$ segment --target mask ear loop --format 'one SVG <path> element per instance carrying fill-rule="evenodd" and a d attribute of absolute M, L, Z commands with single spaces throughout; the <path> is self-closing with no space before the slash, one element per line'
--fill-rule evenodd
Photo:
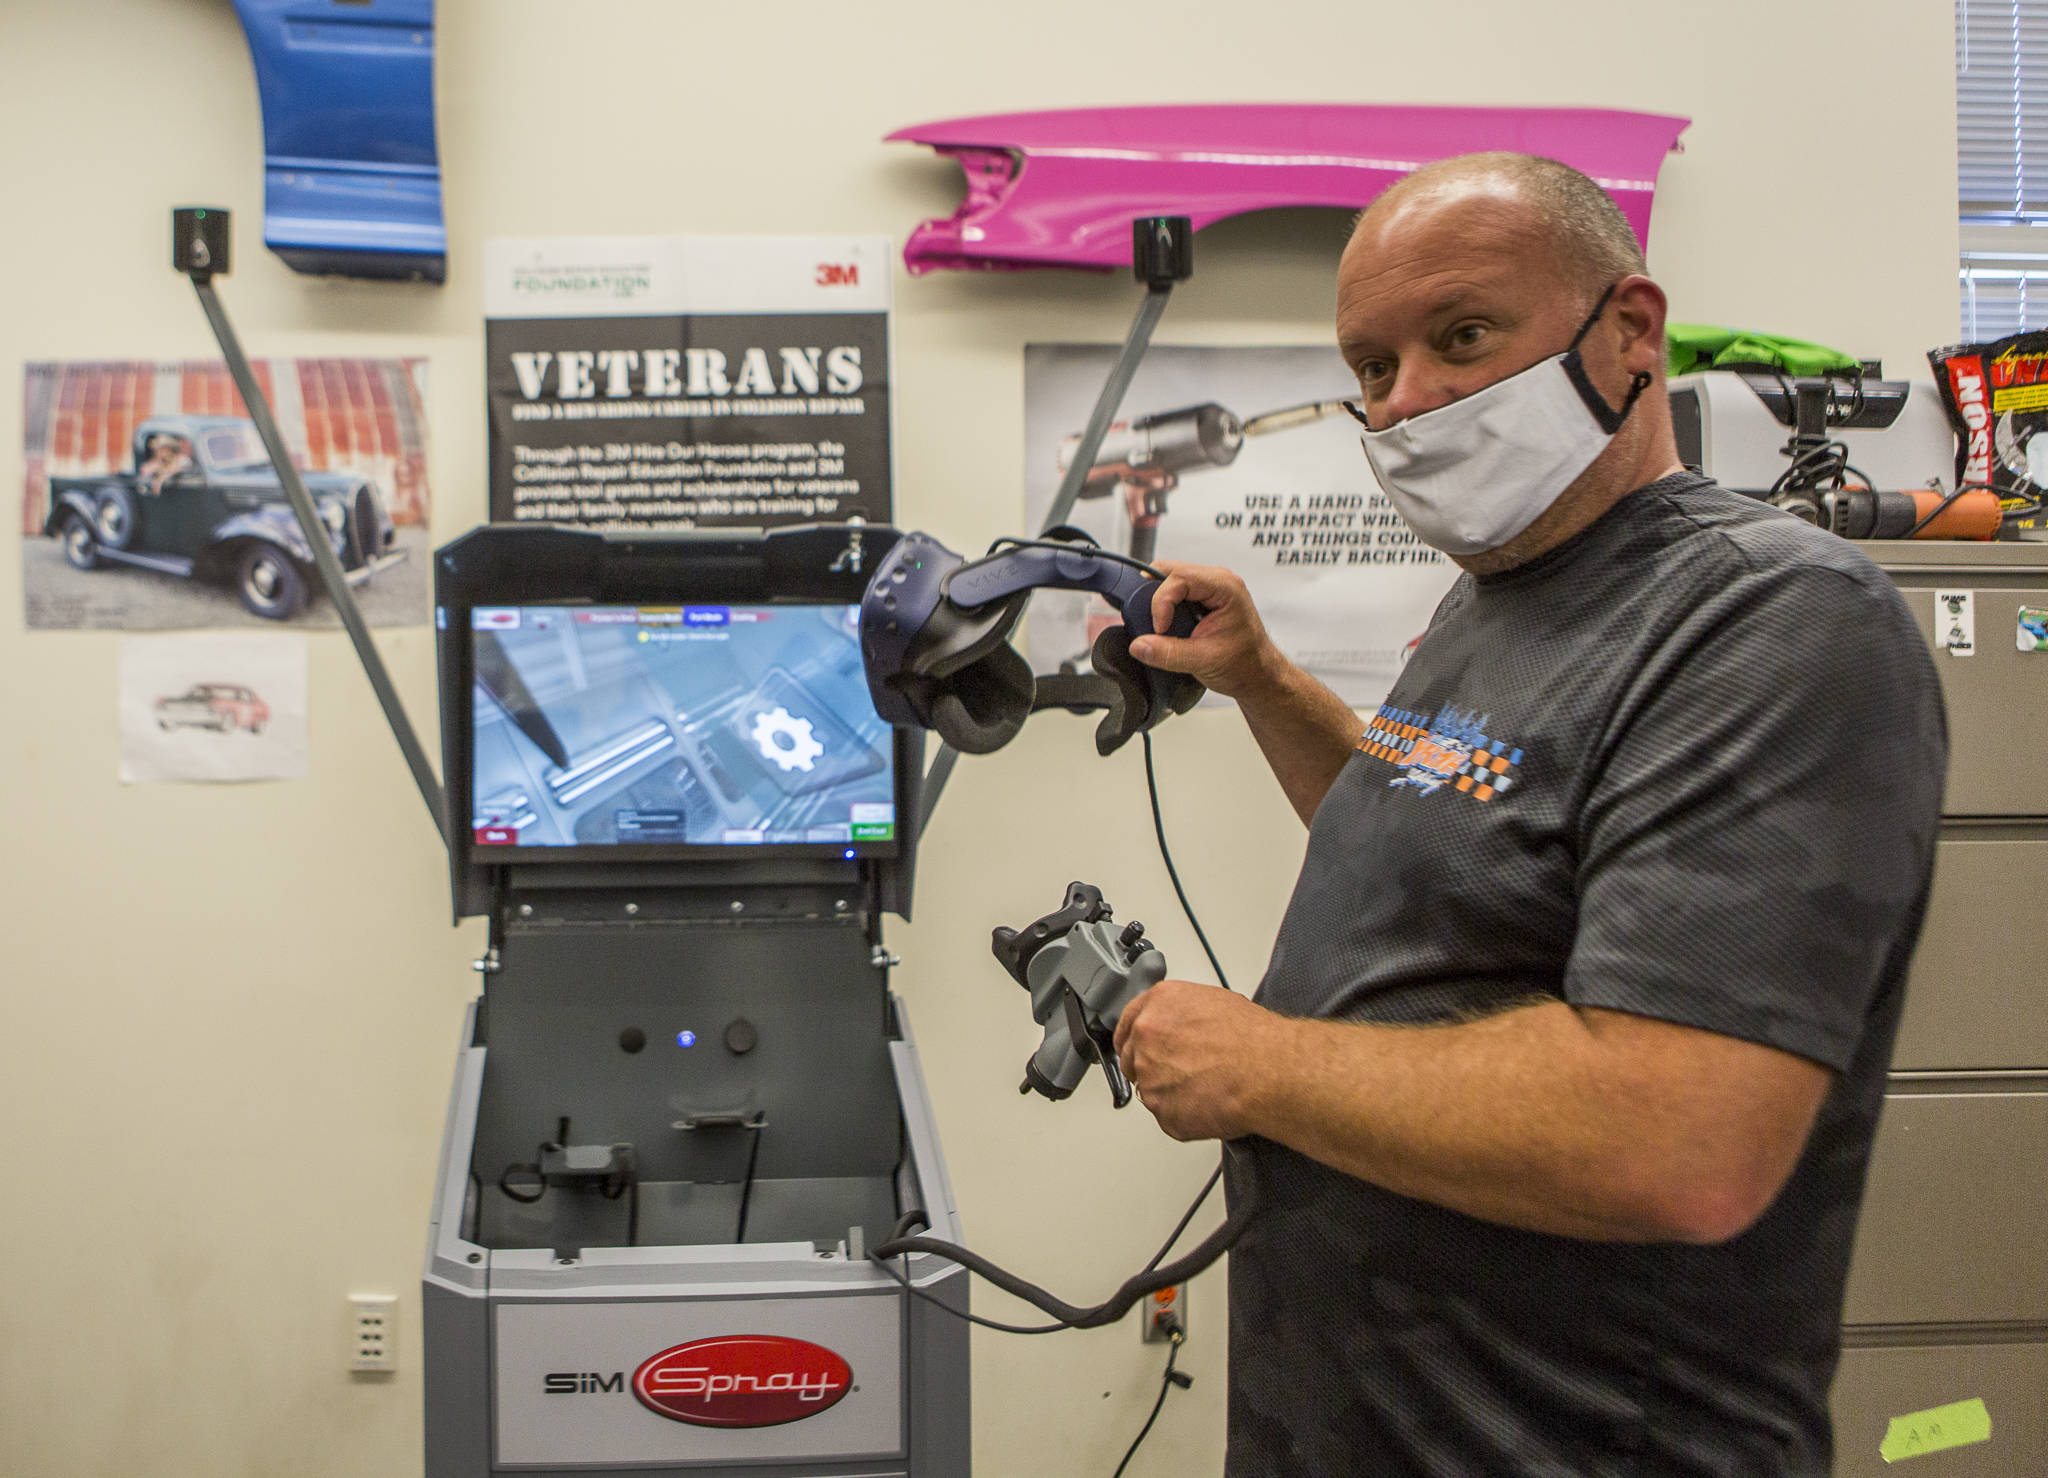
<path fill-rule="evenodd" d="M 1614 292 L 1617 283 L 1610 283 L 1603 291 L 1590 313 L 1582 323 L 1568 346 L 1568 353 L 1575 353 L 1593 324 L 1598 321 Z"/>
<path fill-rule="evenodd" d="M 1601 393 L 1586 374 L 1579 345 L 1604 311 L 1618 284 L 1610 283 L 1600 296 L 1592 311 L 1576 333 L 1561 361 L 1562 368 L 1588 411 L 1608 436 L 1617 434 L 1641 394 L 1652 382 L 1653 376 L 1647 371 L 1638 371 L 1632 376 L 1628 393 L 1618 411 L 1609 407 Z"/>

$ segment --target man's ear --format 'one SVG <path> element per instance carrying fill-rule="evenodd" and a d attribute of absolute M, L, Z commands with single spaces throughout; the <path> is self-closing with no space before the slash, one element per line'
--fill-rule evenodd
<path fill-rule="evenodd" d="M 1630 372 L 1659 373 L 1665 364 L 1664 333 L 1668 301 L 1662 288 L 1653 279 L 1641 274 L 1631 274 L 1617 283 L 1612 296 L 1612 312 L 1620 333 L 1618 348 L 1623 367 Z"/>

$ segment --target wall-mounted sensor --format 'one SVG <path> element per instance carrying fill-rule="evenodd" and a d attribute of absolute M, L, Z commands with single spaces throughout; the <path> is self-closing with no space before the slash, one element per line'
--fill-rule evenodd
<path fill-rule="evenodd" d="M 230 212 L 216 207 L 189 207 L 173 209 L 173 265 L 175 270 L 204 280 L 216 275 L 225 275 L 230 269 Z"/>

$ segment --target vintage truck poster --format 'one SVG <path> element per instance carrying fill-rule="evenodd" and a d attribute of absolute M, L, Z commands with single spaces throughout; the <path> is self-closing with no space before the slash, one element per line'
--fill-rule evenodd
<path fill-rule="evenodd" d="M 1354 706 L 1370 708 L 1382 700 L 1459 569 L 1440 553 L 1419 543 L 1379 488 L 1360 448 L 1356 424 L 1340 405 L 1357 387 L 1334 347 L 1205 348 L 1158 346 L 1144 358 L 1069 520 L 1106 546 L 1141 557 L 1226 566 L 1242 576 L 1280 648 Z M 1025 514 L 1033 531 L 1041 525 L 1117 352 L 1107 345 L 1028 345 L 1025 352 Z M 1084 670 L 1094 636 L 1112 613 L 1092 596 L 1040 591 L 1031 604 L 1027 650 L 1035 671 Z"/>
<path fill-rule="evenodd" d="M 26 623 L 32 629 L 153 629 L 337 625 L 338 617 L 320 586 L 311 549 L 224 363 L 211 361 L 29 362 L 25 371 L 22 529 Z M 426 365 L 421 359 L 279 358 L 253 361 L 254 370 L 366 620 L 375 625 L 424 625 L 429 609 Z"/>
<path fill-rule="evenodd" d="M 622 529 L 671 529 L 889 519 L 891 506 L 889 243 L 880 237 L 501 238 L 485 244 L 491 519 Z"/>

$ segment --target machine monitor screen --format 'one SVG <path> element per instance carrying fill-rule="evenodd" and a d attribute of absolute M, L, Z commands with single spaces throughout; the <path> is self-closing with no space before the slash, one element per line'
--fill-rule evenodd
<path fill-rule="evenodd" d="M 893 732 L 873 707 L 863 672 L 854 606 L 786 605 L 587 606 L 533 605 L 472 609 L 473 703 L 472 840 L 478 849 L 659 848 L 666 852 L 762 847 L 805 855 L 894 857 L 897 850 Z"/>

